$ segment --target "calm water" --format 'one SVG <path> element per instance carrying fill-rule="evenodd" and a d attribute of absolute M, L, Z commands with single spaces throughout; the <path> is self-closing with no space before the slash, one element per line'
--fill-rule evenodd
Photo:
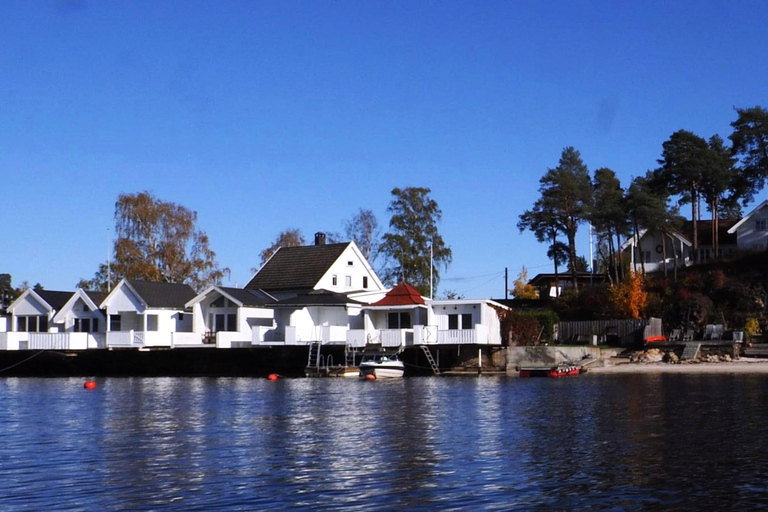
<path fill-rule="evenodd" d="M 82 389 L 83 379 L 0 379 L 0 510 L 282 510 L 295 509 L 392 510 L 396 509 L 463 510 L 684 509 L 719 510 L 768 505 L 768 376 L 718 376 L 704 375 L 610 376 L 590 375 L 567 379 L 463 378 L 412 378 L 388 382 L 326 379 L 300 379 L 271 382 L 264 379 L 102 379 L 94 392 Z"/>

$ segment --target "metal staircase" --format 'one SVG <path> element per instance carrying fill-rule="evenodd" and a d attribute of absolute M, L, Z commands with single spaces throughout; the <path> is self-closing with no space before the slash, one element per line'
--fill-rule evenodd
<path fill-rule="evenodd" d="M 315 369 L 315 370 L 319 368 L 321 342 L 310 342 L 309 347 L 307 365 L 307 369 Z"/>
<path fill-rule="evenodd" d="M 436 375 L 440 375 L 440 371 L 438 366 L 428 347 L 425 345 L 420 345 L 422 350 L 424 353 L 431 367 L 434 374 Z"/>

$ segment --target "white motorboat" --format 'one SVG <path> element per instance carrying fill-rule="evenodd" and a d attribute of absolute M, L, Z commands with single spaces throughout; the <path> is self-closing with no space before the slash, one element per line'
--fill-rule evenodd
<path fill-rule="evenodd" d="M 396 354 L 391 354 L 381 353 L 379 354 L 364 354 L 361 361 L 358 366 L 361 380 L 362 379 L 402 378 L 404 373 L 404 363 L 398 359 Z"/>

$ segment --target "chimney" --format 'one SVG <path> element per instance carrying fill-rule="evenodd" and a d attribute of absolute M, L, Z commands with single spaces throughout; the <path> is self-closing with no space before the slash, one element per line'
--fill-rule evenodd
<path fill-rule="evenodd" d="M 315 232 L 315 244 L 316 246 L 325 245 L 326 241 L 326 237 L 325 233 L 321 232 L 317 232 L 316 234 Z"/>

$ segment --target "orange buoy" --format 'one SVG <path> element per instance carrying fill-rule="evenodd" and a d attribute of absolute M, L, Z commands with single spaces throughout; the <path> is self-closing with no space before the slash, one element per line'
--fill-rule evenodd
<path fill-rule="evenodd" d="M 365 377 L 366 380 L 376 380 L 376 376 L 373 374 L 367 374 Z"/>
<path fill-rule="evenodd" d="M 272 373 L 268 375 L 268 379 L 271 381 L 275 381 L 278 380 L 279 376 L 277 374 L 273 373 Z"/>
<path fill-rule="evenodd" d="M 83 386 L 85 389 L 92 390 L 96 389 L 97 385 L 96 381 L 89 380 L 85 381 L 85 382 Z"/>

